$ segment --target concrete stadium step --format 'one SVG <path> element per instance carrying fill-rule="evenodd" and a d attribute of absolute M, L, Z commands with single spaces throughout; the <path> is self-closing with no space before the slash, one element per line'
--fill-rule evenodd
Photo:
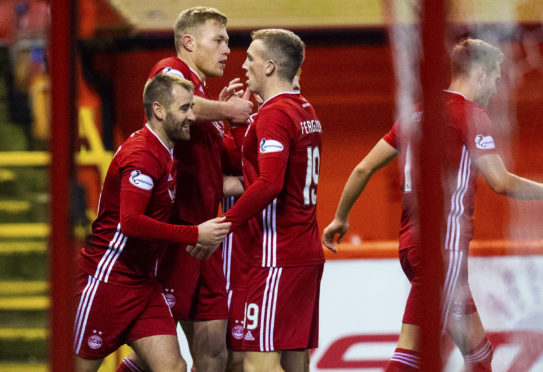
<path fill-rule="evenodd" d="M 48 270 L 47 261 L 47 244 L 45 240 L 18 240 L 10 239 L 8 240 L 0 240 L 0 281 L 21 281 L 25 280 L 36 281 L 42 281 L 46 279 Z M 25 228 L 19 224 L 6 227 L 6 224 L 0 224 L 0 237 L 8 235 L 16 235 L 12 230 L 20 231 Z M 38 226 L 39 229 L 46 230 L 45 226 Z M 2 231 L 10 233 L 2 235 Z M 41 234 L 45 231 L 37 231 Z"/>
<path fill-rule="evenodd" d="M 5 363 L 8 362 L 20 364 L 23 363 L 36 363 L 34 362 L 45 363 L 47 356 L 47 339 L 48 331 L 44 328 L 2 328 L 0 331 L 0 360 Z"/>

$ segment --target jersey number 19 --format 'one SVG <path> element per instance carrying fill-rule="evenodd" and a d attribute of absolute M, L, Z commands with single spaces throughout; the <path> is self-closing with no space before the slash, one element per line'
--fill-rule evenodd
<path fill-rule="evenodd" d="M 303 192 L 304 201 L 304 205 L 316 205 L 317 196 L 316 193 L 316 189 L 318 184 L 320 167 L 320 152 L 317 146 L 313 147 L 309 146 L 307 148 L 307 166 L 306 171 L 305 186 Z"/>

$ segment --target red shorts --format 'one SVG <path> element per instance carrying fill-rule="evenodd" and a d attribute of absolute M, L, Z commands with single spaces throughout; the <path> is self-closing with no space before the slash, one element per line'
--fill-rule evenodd
<path fill-rule="evenodd" d="M 82 271 L 78 280 L 76 303 L 78 307 L 74 327 L 74 350 L 75 354 L 87 359 L 101 359 L 112 353 L 123 344 L 145 337 L 157 335 L 176 335 L 176 326 L 157 282 L 149 286 L 127 287 L 102 282 Z"/>
<path fill-rule="evenodd" d="M 470 291 L 468 281 L 468 255 L 466 251 L 462 250 L 443 250 L 443 260 L 445 276 L 442 297 L 441 322 L 443 329 L 447 329 L 447 323 L 449 319 L 460 319 L 464 315 L 470 314 L 476 312 L 477 310 Z M 425 295 L 425 290 L 424 279 L 421 273 L 422 260 L 416 251 L 416 249 L 403 249 L 399 253 L 400 261 L 404 272 L 410 281 L 412 286 L 408 297 L 403 319 L 404 324 L 405 323 L 421 326 L 424 321 L 424 311 L 422 311 L 422 300 Z"/>
<path fill-rule="evenodd" d="M 208 260 L 198 260 L 186 252 L 186 245 L 176 244 L 168 247 L 162 259 L 158 272 L 159 281 L 163 284 L 163 290 L 175 320 L 203 320 L 224 319 L 228 318 L 226 283 L 222 269 L 222 258 L 220 249 L 216 250 Z"/>
<path fill-rule="evenodd" d="M 320 285 L 324 264 L 310 266 L 265 268 L 254 267 L 249 270 L 249 279 L 247 290 L 247 304 L 245 318 L 245 333 L 242 346 L 243 350 L 254 351 L 297 350 L 314 348 L 318 347 L 319 311 L 319 303 Z"/>
<path fill-rule="evenodd" d="M 228 301 L 229 309 L 227 331 L 226 340 L 228 349 L 236 351 L 242 351 L 242 343 L 244 335 L 244 328 L 243 324 L 245 312 L 246 294 L 245 288 L 241 288 L 239 289 L 231 289 L 228 293 Z"/>

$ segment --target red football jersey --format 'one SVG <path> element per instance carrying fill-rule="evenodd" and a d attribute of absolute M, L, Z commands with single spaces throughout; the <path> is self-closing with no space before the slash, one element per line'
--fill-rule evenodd
<path fill-rule="evenodd" d="M 497 153 L 492 133 L 491 123 L 483 107 L 466 99 L 459 93 L 444 90 L 443 95 L 445 130 L 442 152 L 445 158 L 443 174 L 443 185 L 444 209 L 446 224 L 445 249 L 456 250 L 466 250 L 473 234 L 474 201 L 476 189 L 476 180 L 480 173 L 471 160 L 482 155 Z M 414 177 L 419 171 L 418 163 L 412 161 L 412 152 L 410 148 L 410 135 L 418 132 L 423 113 L 419 105 L 408 121 L 403 122 L 397 121 L 383 139 L 400 152 L 400 169 L 402 169 L 402 214 L 400 236 L 400 250 L 418 246 L 417 202 L 414 187 Z"/>
<path fill-rule="evenodd" d="M 218 207 L 223 194 L 223 178 L 221 164 L 225 126 L 221 120 L 212 122 L 196 122 L 190 127 L 191 138 L 188 142 L 184 142 L 175 148 L 175 154 L 178 170 L 177 200 L 176 205 L 178 219 L 186 223 L 199 224 L 217 216 Z M 210 99 L 209 93 L 197 73 L 190 68 L 187 64 L 177 57 L 169 57 L 160 61 L 154 66 L 149 74 L 149 79 L 160 73 L 174 74 L 192 82 L 195 87 L 194 95 Z"/>
<path fill-rule="evenodd" d="M 285 92 L 268 99 L 262 106 L 254 122 L 248 129 L 244 139 L 242 152 L 243 168 L 246 191 L 230 211 L 226 213 L 227 219 L 232 222 L 232 232 L 246 221 L 250 220 L 250 228 L 257 241 L 253 245 L 251 256 L 251 265 L 266 267 L 315 265 L 325 261 L 320 241 L 316 215 L 317 189 L 321 155 L 321 124 L 311 104 L 297 92 Z"/>
<path fill-rule="evenodd" d="M 101 281 L 123 285 L 141 284 L 156 276 L 156 267 L 157 261 L 163 250 L 164 243 L 156 240 L 157 236 L 166 239 L 175 241 L 196 242 L 198 232 L 196 227 L 176 226 L 165 223 L 170 217 L 174 205 L 176 182 L 176 171 L 173 154 L 153 131 L 146 125 L 144 128 L 132 134 L 117 151 L 108 170 L 100 198 L 97 218 L 92 227 L 92 232 L 89 236 L 86 248 L 81 250 L 80 263 L 83 270 Z M 122 225 L 122 221 L 129 221 L 130 210 L 134 209 L 131 202 L 144 200 L 143 205 L 138 205 L 144 215 L 132 229 L 137 229 L 142 225 L 148 228 L 127 235 L 127 227 Z"/>

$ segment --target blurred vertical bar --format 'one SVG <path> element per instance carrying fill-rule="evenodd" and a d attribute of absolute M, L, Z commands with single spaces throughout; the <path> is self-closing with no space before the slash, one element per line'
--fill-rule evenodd
<path fill-rule="evenodd" d="M 423 101 L 424 113 L 422 125 L 422 136 L 418 153 L 420 168 L 420 183 L 418 199 L 419 203 L 421 236 L 421 240 L 423 256 L 423 276 L 427 294 L 423 300 L 424 317 L 426 321 L 422 328 L 421 346 L 422 356 L 421 370 L 434 372 L 442 370 L 440 351 L 440 340 L 441 326 L 440 321 L 441 289 L 443 281 L 443 271 L 441 251 L 441 233 L 444 219 L 443 212 L 443 195 L 441 179 L 441 169 L 440 142 L 443 138 L 440 134 L 443 122 L 442 115 L 441 90 L 445 88 L 443 78 L 447 73 L 444 67 L 448 65 L 444 57 L 445 14 L 443 0 L 423 0 L 422 32 L 423 58 L 421 68 L 421 78 L 423 90 Z"/>
<path fill-rule="evenodd" d="M 50 311 L 49 360 L 51 371 L 73 371 L 72 341 L 74 284 L 73 268 L 74 264 L 74 250 L 72 238 L 72 228 L 70 218 L 70 188 L 73 172 L 73 132 L 75 126 L 75 92 L 74 55 L 76 31 L 74 26 L 75 0 L 51 0 L 51 26 L 49 43 L 52 90 L 52 122 L 50 147 L 51 155 L 50 178 L 51 208 L 50 221 L 51 229 L 49 258 L 51 305 Z"/>

